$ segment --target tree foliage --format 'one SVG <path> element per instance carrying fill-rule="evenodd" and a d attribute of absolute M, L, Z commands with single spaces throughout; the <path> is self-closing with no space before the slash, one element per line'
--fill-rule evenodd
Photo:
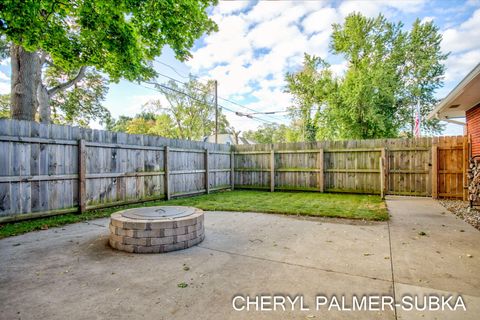
<path fill-rule="evenodd" d="M 217 30 L 216 24 L 209 18 L 206 11 L 209 6 L 216 4 L 216 0 L 183 0 L 171 1 L 141 0 L 135 1 L 127 0 L 111 1 L 89 0 L 61 1 L 55 0 L 5 0 L 0 3 L 0 22 L 2 29 L 1 48 L 4 42 L 11 44 L 10 49 L 12 60 L 12 92 L 11 97 L 12 115 L 19 119 L 33 120 L 39 108 L 40 120 L 46 122 L 50 120 L 50 103 L 54 95 L 84 79 L 87 66 L 107 75 L 110 81 L 116 82 L 122 78 L 133 81 L 141 81 L 154 78 L 156 74 L 151 61 L 162 53 L 162 49 L 166 44 L 174 51 L 177 59 L 183 61 L 190 57 L 189 49 L 193 46 L 195 40 L 204 34 Z M 72 76 L 55 87 L 49 88 L 42 82 L 42 70 L 46 64 L 53 66 L 65 74 Z M 79 110 L 98 110 L 98 104 L 92 102 L 91 94 L 84 91 L 88 101 Z M 60 99 L 73 101 L 75 91 Z M 73 114 L 67 103 L 65 115 L 67 119 Z M 90 117 L 86 116 L 78 121 L 82 122 Z M 96 80 L 91 78 L 86 81 Z"/>
<path fill-rule="evenodd" d="M 0 119 L 9 118 L 10 116 L 10 95 L 8 94 L 1 94 L 0 97 Z"/>
<path fill-rule="evenodd" d="M 52 114 L 51 119 L 53 123 L 60 124 L 75 125 L 87 127 L 91 120 L 100 120 L 100 123 L 106 123 L 111 117 L 109 110 L 102 105 L 102 103 L 108 91 L 108 81 L 94 70 L 88 70 L 83 79 L 71 87 L 59 92 L 50 99 L 50 103 L 52 110 Z M 53 87 L 61 83 L 64 79 L 69 77 L 69 75 L 65 75 L 62 71 L 54 67 L 48 67 L 44 72 L 44 82 L 49 86 Z M 0 118 L 10 118 L 10 94 L 0 95 Z"/>
<path fill-rule="evenodd" d="M 403 132 L 411 133 L 413 116 L 412 109 L 419 102 L 422 107 L 422 114 L 425 115 L 432 109 L 435 102 L 434 91 L 441 86 L 444 72 L 443 62 L 447 56 L 440 51 L 441 36 L 432 22 L 422 23 L 418 20 L 414 23 L 411 31 L 402 31 L 403 24 L 389 22 L 381 14 L 376 18 L 367 18 L 359 14 L 350 14 L 342 25 L 334 24 L 330 46 L 331 52 L 345 59 L 348 67 L 343 76 L 336 76 L 331 72 L 329 64 L 320 58 L 306 54 L 302 69 L 297 72 L 286 74 L 287 90 L 294 96 L 294 104 L 289 115 L 301 125 L 303 140 L 331 139 L 396 137 Z M 427 133 L 438 132 L 441 128 L 437 121 L 424 122 L 423 131 Z"/>
<path fill-rule="evenodd" d="M 193 44 L 203 33 L 216 30 L 216 24 L 208 17 L 206 10 L 209 6 L 215 4 L 215 0 L 187 0 L 167 1 L 145 0 L 134 1 L 128 0 L 110 1 L 88 0 L 65 1 L 51 0 L 3 0 L 0 6 L 0 17 L 6 25 L 3 31 L 9 40 L 32 52 L 40 50 L 49 54 L 56 65 L 65 70 L 71 71 L 85 65 L 92 66 L 109 75 L 110 80 L 116 81 L 122 78 L 130 80 L 151 79 L 155 74 L 151 61 L 162 53 L 162 49 L 166 44 L 171 47 L 179 60 L 184 60 L 190 56 L 189 51 Z"/>
<path fill-rule="evenodd" d="M 256 130 L 250 130 L 243 133 L 243 137 L 247 139 L 256 143 L 265 144 L 276 143 L 293 142 L 297 141 L 297 133 L 293 127 L 282 124 L 275 124 L 265 124 L 261 126 Z"/>
<path fill-rule="evenodd" d="M 50 104 L 52 111 L 51 120 L 56 123 L 84 126 L 87 126 L 91 120 L 98 120 L 102 123 L 108 120 L 111 114 L 108 109 L 101 104 L 105 98 L 108 91 L 108 81 L 99 73 L 95 70 L 90 68 L 85 71 L 85 76 L 71 87 L 60 91 L 50 99 Z M 56 67 L 48 67 L 44 73 L 44 81 L 48 87 L 54 87 L 60 85 L 64 80 L 75 76 L 71 74 L 66 74 Z"/>
<path fill-rule="evenodd" d="M 156 86 L 164 95 L 166 101 L 157 100 L 150 102 L 149 107 L 155 110 L 165 110 L 170 115 L 174 125 L 177 137 L 183 139 L 198 140 L 215 132 L 215 113 L 214 98 L 213 94 L 214 90 L 214 82 L 210 80 L 204 84 L 195 78 L 191 77 L 185 84 L 180 84 L 172 80 L 168 82 L 165 86 Z M 227 119 L 219 109 L 219 133 L 224 133 L 229 125 Z"/>
<path fill-rule="evenodd" d="M 186 84 L 179 84 L 175 81 L 171 81 L 165 84 L 156 84 L 158 90 L 163 94 L 164 98 L 150 101 L 142 107 L 145 111 L 132 118 L 122 116 L 116 121 L 110 121 L 107 126 L 109 130 L 125 132 L 135 134 L 145 134 L 156 135 L 165 137 L 192 140 L 200 140 L 207 136 L 214 134 L 215 130 L 215 107 L 213 103 L 213 81 L 209 81 L 204 84 L 192 77 Z M 228 131 L 229 124 L 224 114 L 219 109 L 219 133 L 224 133 Z"/>

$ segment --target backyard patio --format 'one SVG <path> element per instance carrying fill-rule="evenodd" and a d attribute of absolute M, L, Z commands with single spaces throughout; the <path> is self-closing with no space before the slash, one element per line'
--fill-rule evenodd
<path fill-rule="evenodd" d="M 173 317 L 197 319 L 254 318 L 288 319 L 329 318 L 396 319 L 404 319 L 424 317 L 475 319 L 480 312 L 480 275 L 475 271 L 478 267 L 480 233 L 472 227 L 448 212 L 434 200 L 426 198 L 409 198 L 388 196 L 386 203 L 391 217 L 389 221 L 371 221 L 242 212 L 207 211 L 205 218 L 206 239 L 197 246 L 185 250 L 157 255 L 138 255 L 115 251 L 108 246 L 108 219 L 98 219 L 30 233 L 0 240 L 0 252 L 2 319 L 20 318 L 25 319 L 145 318 L 168 319 Z M 371 294 L 394 295 L 397 303 L 404 294 L 463 296 L 467 311 L 438 311 L 426 312 L 397 310 L 344 312 L 323 309 L 315 310 L 314 296 L 323 293 L 346 296 Z M 237 295 L 254 297 L 261 294 L 303 295 L 305 304 L 310 310 L 282 311 L 233 310 L 232 299 Z"/>
<path fill-rule="evenodd" d="M 441 1 L 433 0 L 246 1 L 188 0 L 164 1 L 3 1 L 0 7 L 0 245 L 0 320 L 166 319 L 387 319 L 480 320 L 480 0 Z"/>

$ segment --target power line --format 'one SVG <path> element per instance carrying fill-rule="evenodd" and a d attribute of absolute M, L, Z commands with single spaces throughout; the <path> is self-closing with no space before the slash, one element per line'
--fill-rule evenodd
<path fill-rule="evenodd" d="M 164 74 L 160 73 L 157 74 L 164 77 L 165 77 L 175 82 L 179 83 L 183 85 L 187 85 L 187 83 L 181 81 Z M 218 98 L 231 103 L 239 106 L 251 111 L 253 111 L 253 109 L 247 107 L 224 98 L 220 97 L 218 97 Z M 196 90 L 214 96 L 207 90 L 203 90 L 199 88 L 195 87 L 193 88 Z M 262 112 L 254 112 L 257 114 L 263 114 L 268 116 L 268 113 Z M 281 119 L 274 117 L 269 116 L 271 118 L 278 121 L 282 121 Z M 151 82 L 147 82 L 150 84 L 155 85 L 159 85 L 161 84 Z M 237 112 L 233 111 L 231 112 L 235 112 L 238 116 L 243 116 Z M 261 118 L 256 118 L 259 119 Z M 260 119 L 263 120 L 265 119 Z"/>
<path fill-rule="evenodd" d="M 250 108 L 238 103 L 228 99 L 221 97 L 217 97 L 222 100 L 233 104 L 248 110 L 258 113 L 264 113 L 257 110 Z M 190 78 L 188 77 L 182 76 L 175 68 L 163 62 L 155 60 L 157 62 L 168 67 L 181 77 L 186 78 Z M 186 83 L 161 73 L 158 73 L 158 74 L 176 82 L 181 84 L 186 85 Z M 265 115 L 268 117 L 274 120 L 279 121 L 283 121 L 283 120 L 274 116 L 269 115 Z M 198 90 L 202 92 L 207 93 L 207 92 L 198 88 L 195 89 Z M 190 76 L 198 79 L 200 77 L 194 76 L 190 74 Z"/>
<path fill-rule="evenodd" d="M 184 92 L 167 86 L 162 84 L 153 83 L 149 82 L 145 82 L 145 83 L 152 84 L 155 86 L 159 86 L 160 87 L 186 96 L 193 100 L 194 100 L 201 103 L 205 103 L 207 101 L 203 101 L 188 94 Z M 248 118 L 266 123 L 273 124 L 273 122 L 269 121 L 256 117 L 250 117 Z M 220 104 L 218 104 L 221 108 L 238 115 L 237 112 L 224 106 Z M 154 91 L 163 93 L 163 92 L 155 88 L 154 88 L 140 84 L 139 85 L 143 87 Z"/>
<path fill-rule="evenodd" d="M 188 79 L 191 77 L 197 78 L 199 77 L 194 76 L 189 74 L 189 76 L 184 76 L 179 73 L 176 69 L 169 65 L 163 62 L 157 60 L 153 60 L 156 62 L 165 66 L 166 66 L 176 73 L 177 75 L 183 78 Z"/>
<path fill-rule="evenodd" d="M 207 101 L 203 101 L 184 92 L 167 86 L 162 84 L 155 83 L 149 82 L 144 82 L 146 83 L 154 85 L 155 87 L 159 87 L 173 91 L 177 93 L 182 94 L 196 101 L 201 103 L 205 103 Z M 150 88 L 157 91 L 159 91 L 154 88 Z M 146 87 L 145 85 L 144 87 Z M 148 86 L 147 88 L 149 88 Z"/>
<path fill-rule="evenodd" d="M 174 78 L 167 75 L 160 73 L 156 73 L 159 75 L 167 78 L 171 80 L 180 84 L 187 85 L 187 83 Z M 210 91 L 201 89 L 196 87 L 194 87 L 195 90 L 208 94 L 213 95 Z"/>
<path fill-rule="evenodd" d="M 255 113 L 262 113 L 257 110 L 250 108 L 238 103 L 231 100 L 225 98 L 219 97 L 219 99 L 223 100 L 243 108 L 247 110 L 251 111 Z M 265 115 L 270 118 L 278 121 L 282 121 L 283 120 L 276 117 L 269 115 Z"/>

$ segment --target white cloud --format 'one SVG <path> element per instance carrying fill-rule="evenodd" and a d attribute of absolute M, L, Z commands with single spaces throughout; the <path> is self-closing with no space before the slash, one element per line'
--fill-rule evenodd
<path fill-rule="evenodd" d="M 368 17 L 374 17 L 381 13 L 389 17 L 395 15 L 395 10 L 405 13 L 415 13 L 420 11 L 424 6 L 427 0 L 379 0 L 375 1 L 365 0 L 361 0 L 357 1 L 345 1 L 340 5 L 339 10 L 343 17 L 353 12 L 359 12 Z"/>
<path fill-rule="evenodd" d="M 330 26 L 334 23 L 341 22 L 341 18 L 337 11 L 334 8 L 329 7 L 323 8 L 319 10 L 315 11 L 306 17 L 302 22 L 304 30 L 307 34 L 311 34 L 317 32 L 330 31 L 332 27 Z"/>
<path fill-rule="evenodd" d="M 284 92 L 285 82 L 284 77 L 286 72 L 300 68 L 305 52 L 330 60 L 329 44 L 333 23 L 341 23 L 349 13 L 358 12 L 370 17 L 374 17 L 381 13 L 395 21 L 402 19 L 398 15 L 407 15 L 424 17 L 423 22 L 434 20 L 442 21 L 441 13 L 425 10 L 427 0 L 378 0 L 374 1 L 360 0 L 337 3 L 329 1 L 270 1 L 231 3 L 222 2 L 213 12 L 212 17 L 219 26 L 219 32 L 205 37 L 201 46 L 193 51 L 193 59 L 187 63 L 192 68 L 192 72 L 219 81 L 218 92 L 220 96 L 235 100 L 253 109 L 266 110 L 279 110 L 287 108 L 291 103 L 291 97 Z M 448 59 L 446 81 L 453 81 L 464 75 L 478 60 L 479 48 L 480 16 L 479 9 L 470 19 L 459 26 L 450 28 L 445 31 L 445 47 L 457 53 Z M 226 113 L 232 124 L 244 128 L 259 125 L 256 121 Z M 331 69 L 334 74 L 343 75 L 348 66 L 346 61 L 334 59 Z M 238 105 L 231 108 L 238 111 Z"/>
<path fill-rule="evenodd" d="M 239 12 L 247 8 L 251 1 L 246 0 L 248 1 L 236 0 L 238 1 L 220 1 L 218 5 L 214 8 L 213 14 L 219 14 L 223 15 L 235 13 Z"/>
<path fill-rule="evenodd" d="M 250 57 L 250 45 L 245 38 L 249 26 L 241 16 L 217 16 L 211 17 L 217 22 L 220 31 L 209 36 L 205 40 L 205 45 L 194 52 L 194 58 L 187 62 L 194 72 L 198 72 L 201 68 L 210 68 L 219 63 L 230 63 L 232 60 L 241 58 L 243 62 L 248 61 Z"/>
<path fill-rule="evenodd" d="M 462 52 L 467 50 L 476 49 L 480 48 L 480 9 L 477 9 L 469 19 L 457 27 L 447 29 L 443 33 L 442 49 L 446 52 Z"/>
<path fill-rule="evenodd" d="M 374 17 L 378 15 L 381 11 L 383 3 L 379 1 L 345 1 L 340 5 L 339 10 L 340 14 L 344 17 L 351 13 L 355 12 L 359 12 L 368 17 Z"/>
<path fill-rule="evenodd" d="M 298 27 L 291 23 L 292 20 L 284 18 L 279 18 L 273 20 L 267 21 L 263 23 L 258 24 L 248 35 L 248 39 L 254 48 L 270 48 L 286 40 L 289 41 L 301 35 Z M 279 33 L 278 30 L 283 30 Z"/>
<path fill-rule="evenodd" d="M 339 76 L 343 76 L 346 71 L 348 66 L 348 62 L 346 61 L 341 62 L 336 64 L 332 64 L 330 67 L 331 72 L 332 71 L 334 75 Z"/>
<path fill-rule="evenodd" d="M 0 81 L 10 81 L 10 76 L 6 75 L 4 72 L 0 71 Z"/>
<path fill-rule="evenodd" d="M 480 62 L 480 48 L 465 53 L 457 54 L 450 55 L 446 62 L 447 69 L 446 67 L 445 81 L 458 83 L 462 79 Z"/>
<path fill-rule="evenodd" d="M 407 13 L 416 13 L 423 9 L 424 8 L 426 3 L 427 3 L 427 0 L 385 0 L 384 2 L 383 0 L 384 6 L 390 6 L 402 12 Z"/>
<path fill-rule="evenodd" d="M 6 94 L 10 93 L 11 87 L 10 83 L 0 82 L 0 94 Z"/>
<path fill-rule="evenodd" d="M 291 9 L 294 5 L 294 3 L 289 1 L 282 1 L 274 2 L 264 1 L 260 2 L 253 7 L 253 9 L 246 14 L 246 18 L 250 23 L 254 23 L 265 22 L 273 19 L 277 17 Z"/>
<path fill-rule="evenodd" d="M 427 16 L 423 18 L 422 17 L 421 23 L 423 24 L 425 23 L 434 21 L 435 17 L 433 16 Z"/>

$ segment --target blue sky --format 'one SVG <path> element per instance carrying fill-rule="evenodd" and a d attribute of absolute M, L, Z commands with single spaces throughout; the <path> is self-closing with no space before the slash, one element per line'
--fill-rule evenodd
<path fill-rule="evenodd" d="M 157 71 L 182 81 L 190 73 L 205 79 L 217 79 L 219 83 L 218 92 L 220 97 L 232 100 L 259 111 L 273 111 L 284 110 L 291 105 L 291 98 L 284 90 L 284 76 L 287 71 L 294 71 L 300 67 L 304 52 L 317 55 L 331 62 L 334 73 L 341 74 L 346 68 L 345 62 L 329 53 L 328 47 L 332 23 L 341 22 L 346 15 L 356 11 L 372 17 L 382 13 L 392 21 L 402 21 L 408 30 L 417 17 L 424 21 L 432 19 L 440 29 L 444 38 L 442 49 L 451 53 L 446 63 L 445 86 L 436 93 L 438 98 L 444 97 L 480 60 L 480 0 L 450 1 L 412 0 L 396 1 L 369 1 L 227 1 L 221 1 L 218 6 L 210 10 L 210 16 L 219 24 L 219 32 L 203 37 L 197 41 L 192 49 L 193 58 L 185 63 L 178 62 L 169 48 L 165 48 L 162 56 L 156 59 L 171 66 L 171 68 L 159 63 L 155 64 Z M 160 93 L 122 80 L 119 84 L 111 84 L 105 104 L 116 118 L 121 114 L 132 116 L 141 111 L 143 104 L 152 99 L 162 99 Z M 262 121 L 240 117 L 225 110 L 228 119 L 235 128 L 243 131 L 256 128 Z M 0 65 L 0 92 L 5 93 L 10 91 L 9 77 L 11 68 L 7 60 Z M 260 116 L 264 120 L 270 122 L 289 122 L 284 113 L 272 116 Z M 462 126 L 448 125 L 444 134 L 463 134 Z M 247 112 L 239 106 L 220 100 L 221 104 L 230 109 Z M 160 76 L 157 81 L 166 82 L 166 78 Z"/>

